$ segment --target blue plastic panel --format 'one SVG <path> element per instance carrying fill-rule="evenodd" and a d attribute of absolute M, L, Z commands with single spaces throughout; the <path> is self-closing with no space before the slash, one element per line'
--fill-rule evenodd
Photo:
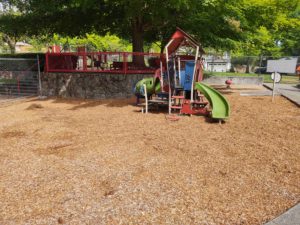
<path fill-rule="evenodd" d="M 185 81 L 185 70 L 181 70 L 180 73 L 180 86 L 183 87 L 184 87 Z"/>
<path fill-rule="evenodd" d="M 183 86 L 185 91 L 190 91 L 192 87 L 193 75 L 194 71 L 195 63 L 194 61 L 187 61 L 185 65 L 185 73 L 184 86 Z"/>

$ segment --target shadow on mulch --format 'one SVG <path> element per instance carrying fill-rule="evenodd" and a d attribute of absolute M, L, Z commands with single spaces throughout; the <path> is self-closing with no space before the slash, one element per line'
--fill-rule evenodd
<path fill-rule="evenodd" d="M 208 116 L 205 116 L 205 122 L 212 124 L 226 124 L 226 120 L 224 121 L 225 120 L 214 119 Z"/>
<path fill-rule="evenodd" d="M 31 102 L 37 102 L 36 105 L 39 102 L 51 101 L 53 103 L 59 103 L 68 104 L 74 106 L 69 109 L 70 110 L 75 110 L 85 108 L 95 107 L 100 105 L 104 105 L 110 107 L 125 107 L 129 105 L 130 105 L 134 106 L 136 101 L 132 98 L 128 99 L 94 99 L 96 100 L 90 99 L 73 99 L 53 98 L 48 98 L 46 99 L 35 99 L 28 101 Z"/>
<path fill-rule="evenodd" d="M 20 131 L 15 130 L 11 131 L 6 131 L 1 133 L 0 136 L 0 137 L 5 138 L 14 138 L 19 137 L 23 137 L 27 134 L 23 131 Z"/>
<path fill-rule="evenodd" d="M 42 98 L 40 99 L 36 97 L 35 98 L 25 101 L 28 102 L 45 102 L 50 100 L 52 98 Z"/>
<path fill-rule="evenodd" d="M 230 89 L 228 90 L 217 90 L 222 94 L 230 95 L 235 93 L 236 92 L 232 91 Z"/>
<path fill-rule="evenodd" d="M 109 107 L 120 107 L 132 106 L 136 106 L 136 102 L 135 98 L 129 98 L 124 99 L 112 99 L 94 100 L 89 100 L 81 101 L 79 104 L 79 105 L 73 107 L 69 110 L 75 110 L 83 108 L 94 107 L 101 105 L 103 105 Z M 66 103 L 68 103 L 67 101 Z"/>
<path fill-rule="evenodd" d="M 30 110 L 41 109 L 44 107 L 40 104 L 34 103 L 32 104 L 28 107 L 25 109 Z"/>
<path fill-rule="evenodd" d="M 260 97 L 254 97 L 251 99 L 257 100 L 261 100 L 261 101 L 265 99 L 266 98 Z"/>
<path fill-rule="evenodd" d="M 148 113 L 151 114 L 167 114 L 169 111 L 168 107 L 151 107 L 148 109 Z M 133 105 L 133 106 L 140 107 L 140 109 L 137 109 L 133 110 L 133 112 L 138 113 L 142 113 L 142 107 L 138 105 L 134 104 Z"/>

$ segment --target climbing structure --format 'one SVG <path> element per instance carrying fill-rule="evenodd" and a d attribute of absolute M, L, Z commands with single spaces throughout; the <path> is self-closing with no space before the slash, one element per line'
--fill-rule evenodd
<path fill-rule="evenodd" d="M 148 100 L 149 104 L 163 104 L 168 105 L 169 113 L 186 114 L 193 115 L 191 114 L 211 115 L 213 119 L 223 120 L 229 117 L 230 109 L 229 105 L 225 97 L 216 90 L 205 84 L 201 83 L 203 76 L 203 69 L 202 56 L 204 52 L 200 44 L 199 44 L 190 36 L 182 30 L 178 28 L 172 36 L 170 40 L 165 47 L 165 61 L 161 63 L 161 68 L 157 70 L 153 78 L 147 78 L 140 81 L 136 84 L 135 91 L 136 95 L 143 95 L 147 94 L 150 99 L 154 93 L 158 97 Z M 188 51 L 190 54 L 186 55 Z"/>

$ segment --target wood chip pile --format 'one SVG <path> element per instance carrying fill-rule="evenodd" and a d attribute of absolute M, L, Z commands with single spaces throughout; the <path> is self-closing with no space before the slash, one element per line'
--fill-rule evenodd
<path fill-rule="evenodd" d="M 139 108 L 132 105 L 135 100 L 88 101 L 52 99 L 48 100 L 32 100 L 0 108 L 0 224 L 188 224 L 262 224 L 277 216 L 300 201 L 300 109 L 281 97 L 276 97 L 276 104 L 272 103 L 270 97 L 241 97 L 236 93 L 230 93 L 226 95 L 231 105 L 232 111 L 230 120 L 226 124 L 210 123 L 203 117 L 182 117 L 177 122 L 166 120 L 164 113 L 150 113 L 146 115 L 138 112 Z"/>

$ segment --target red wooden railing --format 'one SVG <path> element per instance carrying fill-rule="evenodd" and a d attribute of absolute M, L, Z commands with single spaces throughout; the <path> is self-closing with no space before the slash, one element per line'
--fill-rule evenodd
<path fill-rule="evenodd" d="M 83 72 L 112 73 L 132 74 L 137 73 L 153 73 L 156 69 L 160 67 L 160 61 L 164 54 L 154 53 L 124 52 L 57 52 L 46 52 L 45 68 L 45 72 Z M 140 60 L 134 60 L 135 57 L 141 57 Z"/>

